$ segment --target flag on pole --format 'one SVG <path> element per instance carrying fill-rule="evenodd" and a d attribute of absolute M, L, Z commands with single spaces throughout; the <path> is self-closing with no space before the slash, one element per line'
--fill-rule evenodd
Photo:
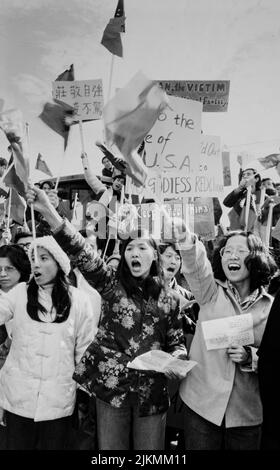
<path fill-rule="evenodd" d="M 166 94 L 155 81 L 149 80 L 142 72 L 138 72 L 125 87 L 119 90 L 113 98 L 108 102 L 104 108 L 103 113 L 106 137 L 106 142 L 109 146 L 115 144 L 122 154 L 127 163 L 127 174 L 133 178 L 138 185 L 144 185 L 147 175 L 147 169 L 139 155 L 137 150 L 163 110 L 168 105 L 168 98 Z"/>
<path fill-rule="evenodd" d="M 16 109 L 12 109 L 1 114 L 0 126 L 3 130 L 10 144 L 9 149 L 12 155 L 8 166 L 14 161 L 14 165 L 6 175 L 3 181 L 6 186 L 13 187 L 20 195 L 25 196 L 25 191 L 27 188 L 29 177 L 29 161 L 26 156 L 23 141 L 23 129 L 24 129 L 21 110 Z"/>
<path fill-rule="evenodd" d="M 25 219 L 25 213 L 27 206 L 25 199 L 21 196 L 20 196 L 16 190 L 11 190 L 10 193 L 11 200 L 10 219 L 16 222 L 21 225 L 24 225 Z"/>
<path fill-rule="evenodd" d="M 101 40 L 101 44 L 108 49 L 111 53 L 120 57 L 123 57 L 123 49 L 121 37 L 120 33 L 125 31 L 125 23 L 124 8 L 123 1 L 119 0 L 116 10 L 114 18 L 111 18 L 105 29 Z"/>
<path fill-rule="evenodd" d="M 64 151 L 67 146 L 70 126 L 73 122 L 74 108 L 71 106 L 63 102 L 58 100 L 54 100 L 54 103 L 47 102 L 44 106 L 43 110 L 39 117 L 42 121 L 54 131 L 64 138 Z"/>
<path fill-rule="evenodd" d="M 67 69 L 58 76 L 55 81 L 74 81 L 74 66 L 75 65 L 71 64 L 69 69 Z"/>
<path fill-rule="evenodd" d="M 52 177 L 53 175 L 49 168 L 47 164 L 40 153 L 38 153 L 37 159 L 36 163 L 35 168 L 36 169 Z"/>
<path fill-rule="evenodd" d="M 119 0 L 117 6 L 114 17 L 117 18 L 123 17 L 124 19 L 124 23 L 123 21 L 121 32 L 125 32 L 125 17 L 124 4 L 124 0 Z"/>

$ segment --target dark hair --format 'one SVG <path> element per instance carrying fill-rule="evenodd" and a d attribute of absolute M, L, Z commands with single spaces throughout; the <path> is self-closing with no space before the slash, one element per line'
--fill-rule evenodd
<path fill-rule="evenodd" d="M 0 166 L 4 166 L 7 167 L 7 160 L 5 158 L 1 157 L 0 158 Z"/>
<path fill-rule="evenodd" d="M 102 164 L 105 158 L 106 159 L 109 161 L 110 161 L 108 157 L 109 156 L 104 155 L 102 158 Z"/>
<path fill-rule="evenodd" d="M 123 180 L 125 184 L 126 179 L 126 175 L 123 173 L 116 173 L 116 174 L 112 176 L 112 179 L 113 181 L 118 178 Z"/>
<path fill-rule="evenodd" d="M 4 245 L 0 247 L 0 258 L 8 258 L 11 263 L 17 270 L 20 274 L 19 282 L 28 282 L 31 272 L 31 268 L 29 260 L 27 255 L 23 248 L 14 244 L 9 245 Z"/>
<path fill-rule="evenodd" d="M 222 265 L 220 251 L 226 244 L 229 239 L 235 236 L 244 236 L 247 240 L 248 247 L 250 251 L 249 255 L 245 259 L 245 264 L 250 274 L 250 292 L 252 292 L 256 289 L 262 286 L 268 285 L 272 277 L 277 270 L 277 265 L 268 250 L 259 237 L 250 232 L 238 231 L 233 231 L 224 236 L 220 241 L 218 246 L 214 251 L 212 265 L 215 278 L 225 282 L 226 278 Z"/>
<path fill-rule="evenodd" d="M 161 289 L 163 286 L 162 276 L 160 272 L 158 260 L 153 260 L 151 266 L 149 275 L 141 282 L 131 274 L 130 270 L 126 262 L 125 257 L 125 253 L 126 249 L 130 242 L 134 240 L 134 238 L 129 238 L 122 242 L 120 249 L 120 261 L 117 270 L 117 276 L 120 282 L 124 288 L 128 297 L 135 297 L 144 296 L 145 300 L 151 296 L 151 297 L 157 300 L 159 296 Z M 152 237 L 148 237 L 150 238 L 145 239 L 156 252 L 159 257 L 159 250 L 157 245 L 155 241 Z M 143 291 L 139 290 L 140 285 Z"/>
<path fill-rule="evenodd" d="M 71 304 L 70 290 L 69 289 L 70 284 L 64 272 L 59 268 L 56 276 L 54 282 L 53 290 L 51 295 L 53 307 L 54 307 L 56 311 L 56 315 L 55 319 L 53 323 L 61 323 L 67 320 L 70 312 Z M 28 285 L 27 292 L 27 311 L 29 315 L 33 320 L 41 322 L 42 321 L 39 317 L 38 312 L 46 313 L 46 309 L 39 303 L 38 298 L 38 286 L 33 277 L 32 277 Z"/>
<path fill-rule="evenodd" d="M 30 232 L 17 232 L 14 237 L 14 243 L 17 244 L 18 240 L 22 238 L 32 237 L 32 233 Z"/>
<path fill-rule="evenodd" d="M 242 176 L 243 178 L 243 173 L 248 170 L 252 170 L 254 173 L 254 174 L 256 181 L 255 186 L 256 190 L 260 190 L 261 188 L 261 186 L 262 182 L 261 177 L 259 173 L 257 173 L 256 169 L 252 168 L 247 168 L 243 170 L 242 171 Z"/>
<path fill-rule="evenodd" d="M 275 184 L 272 179 L 272 178 L 267 177 L 262 179 L 262 183 L 263 183 L 267 181 L 272 181 L 273 186 L 275 186 Z"/>
<path fill-rule="evenodd" d="M 32 237 L 32 233 L 30 232 L 17 232 L 14 236 L 14 244 L 17 244 L 19 239 L 23 238 Z M 41 237 L 44 235 L 37 231 L 36 232 L 36 238 Z"/>
<path fill-rule="evenodd" d="M 46 180 L 39 183 L 40 190 L 41 189 L 43 189 L 44 184 L 48 184 L 50 188 L 50 189 L 54 189 L 54 185 L 53 182 Z"/>
<path fill-rule="evenodd" d="M 159 243 L 159 251 L 161 255 L 164 254 L 164 253 L 168 247 L 171 247 L 174 251 L 180 258 L 180 267 L 182 263 L 182 258 L 181 253 L 177 246 L 174 243 L 170 242 Z"/>

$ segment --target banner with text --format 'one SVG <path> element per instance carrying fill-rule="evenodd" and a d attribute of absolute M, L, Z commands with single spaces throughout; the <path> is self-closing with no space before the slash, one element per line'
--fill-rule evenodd
<path fill-rule="evenodd" d="M 161 113 L 155 124 L 145 138 L 145 153 L 143 160 L 148 169 L 148 176 L 146 182 L 145 188 L 135 188 L 131 185 L 129 192 L 133 194 L 138 194 L 141 201 L 142 197 L 154 198 L 157 202 L 167 198 L 191 196 L 197 194 L 196 185 L 198 184 L 197 175 L 199 175 L 201 123 L 202 109 L 201 103 L 176 97 L 170 97 L 170 106 Z"/>
<path fill-rule="evenodd" d="M 102 118 L 103 106 L 103 94 L 102 79 L 97 79 L 95 80 L 71 81 L 56 81 L 52 82 L 53 99 L 56 99 L 64 102 L 70 105 L 74 108 L 77 121 L 97 120 Z"/>
<path fill-rule="evenodd" d="M 159 83 L 167 94 L 186 98 L 202 102 L 203 106 L 203 112 L 226 112 L 228 108 L 230 81 L 200 81 L 168 80 L 170 81 L 161 80 Z"/>
<path fill-rule="evenodd" d="M 196 179 L 196 195 L 200 197 L 217 197 L 223 193 L 223 170 L 221 152 L 221 144 L 220 137 L 216 136 L 212 136 L 201 134 L 201 147 L 200 162 L 199 173 Z"/>
<path fill-rule="evenodd" d="M 183 219 L 191 231 L 199 235 L 206 240 L 211 240 L 215 238 L 214 216 L 213 203 L 212 198 L 188 198 L 185 200 L 172 200 L 164 202 L 164 207 L 166 212 L 171 219 L 176 218 Z M 171 229 L 170 220 L 166 220 L 163 214 L 160 215 L 158 207 L 156 203 L 144 203 L 135 205 L 137 206 L 139 217 L 139 221 L 142 230 L 147 230 L 156 239 L 160 238 L 166 241 L 171 240 L 173 235 Z"/>

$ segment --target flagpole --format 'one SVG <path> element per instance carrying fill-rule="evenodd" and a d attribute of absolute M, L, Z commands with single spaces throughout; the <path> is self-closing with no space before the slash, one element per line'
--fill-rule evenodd
<path fill-rule="evenodd" d="M 112 55 L 110 68 L 109 83 L 108 88 L 107 103 L 109 100 L 111 95 L 112 81 L 113 74 L 114 62 L 115 55 L 113 53 Z"/>
<path fill-rule="evenodd" d="M 65 156 L 65 150 L 67 149 L 64 149 L 63 155 L 61 160 L 59 169 L 56 181 L 55 187 L 55 191 L 57 191 L 58 186 L 61 175 L 62 170 L 64 162 Z"/>
<path fill-rule="evenodd" d="M 272 220 L 274 204 L 271 202 L 269 205 L 269 210 L 268 214 L 266 231 L 265 240 L 265 244 L 267 248 L 269 248 L 270 242 L 270 237 L 272 224 Z"/>
<path fill-rule="evenodd" d="M 85 147 L 84 138 L 83 129 L 82 122 L 83 121 L 79 120 L 79 127 L 81 142 L 82 152 L 84 155 L 85 151 Z"/>
<path fill-rule="evenodd" d="M 78 194 L 76 191 L 75 195 L 74 202 L 73 206 L 72 219 L 75 217 L 75 213 L 78 199 Z"/>
<path fill-rule="evenodd" d="M 247 232 L 248 232 L 248 228 L 249 214 L 251 198 L 251 193 L 252 189 L 250 185 L 247 189 L 246 199 L 245 212 L 245 227 L 244 231 Z"/>
<path fill-rule="evenodd" d="M 8 205 L 7 222 L 7 229 L 9 229 L 10 221 L 11 207 L 12 191 L 12 187 L 10 187 L 9 198 Z"/>
<path fill-rule="evenodd" d="M 34 244 L 34 260 L 36 265 L 38 262 L 38 256 L 36 242 L 35 244 L 36 238 L 36 231 L 35 220 L 34 209 L 34 205 L 35 204 L 31 203 L 30 208 L 31 215 L 32 235 L 33 240 Z M 26 121 L 25 126 L 26 138 L 27 144 L 28 156 L 30 156 L 30 148 L 29 129 L 29 125 Z"/>

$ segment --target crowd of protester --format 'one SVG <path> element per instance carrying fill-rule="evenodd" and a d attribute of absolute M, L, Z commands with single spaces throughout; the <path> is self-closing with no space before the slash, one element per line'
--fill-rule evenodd
<path fill-rule="evenodd" d="M 254 168 L 241 169 L 238 186 L 223 200 L 223 206 L 229 208 L 229 225 L 226 230 L 218 230 L 216 238 L 210 245 L 177 220 L 172 222 L 172 239 L 156 242 L 147 231 L 138 226 L 124 239 L 101 240 L 96 234 L 101 223 L 109 226 L 118 205 L 127 202 L 124 192 L 125 165 L 117 161 L 118 172 L 105 154 L 102 161 L 104 165 L 101 181 L 90 169 L 87 157 L 84 153 L 82 159 L 86 180 L 101 205 L 106 208 L 104 220 L 91 218 L 91 229 L 78 232 L 71 223 L 71 213 L 50 182 L 30 186 L 26 194 L 28 205 L 26 226 L 19 226 L 12 232 L 6 218 L 2 218 L 0 251 L 0 449 L 162 450 L 172 448 L 171 440 L 179 450 L 241 450 L 280 449 L 278 389 L 274 385 L 278 356 L 278 302 L 279 241 L 270 235 L 268 247 L 266 241 L 269 206 L 273 205 L 271 229 L 276 226 L 280 215 L 279 187 L 269 178 L 262 179 Z M 243 314 L 252 314 L 254 342 L 243 347 L 234 342 L 227 348 L 207 350 L 203 333 L 203 322 Z M 127 366 L 134 358 L 151 350 L 162 350 L 183 361 L 192 360 L 198 363 L 186 375 L 168 368 L 164 373 L 132 369 Z M 175 389 L 182 406 L 183 428 L 173 433 L 169 422 L 170 398 Z M 215 223 L 219 225 L 222 207 L 217 198 Z M 35 210 L 35 233 L 32 233 L 31 204 Z M 0 188 L 3 200 L 9 196 L 6 190 Z M 0 167 L 7 168 L 4 159 L 0 159 Z"/>

